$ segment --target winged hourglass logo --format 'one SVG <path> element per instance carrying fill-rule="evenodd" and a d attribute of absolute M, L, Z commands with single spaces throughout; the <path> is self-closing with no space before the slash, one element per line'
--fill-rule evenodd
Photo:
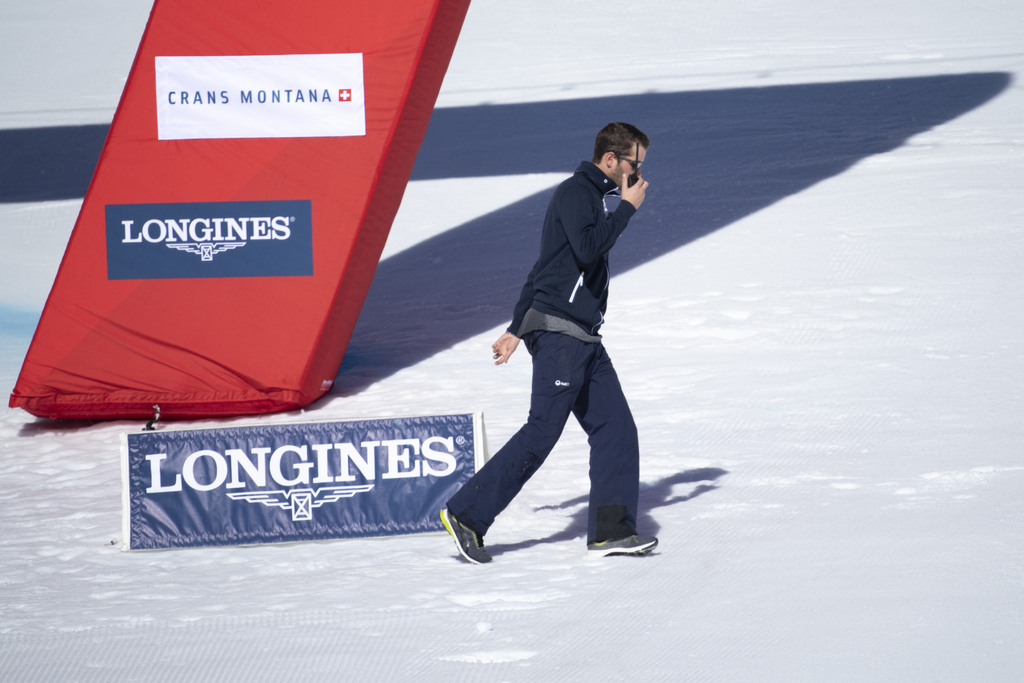
<path fill-rule="evenodd" d="M 228 497 L 234 500 L 244 500 L 250 503 L 261 503 L 269 507 L 276 507 L 286 510 L 292 510 L 292 521 L 307 521 L 312 519 L 312 510 L 328 503 L 335 502 L 343 498 L 350 498 L 359 493 L 366 492 L 374 488 L 373 484 L 362 485 L 330 487 L 324 487 L 317 489 L 304 488 L 298 489 L 235 493 L 227 493 Z"/>
<path fill-rule="evenodd" d="M 200 255 L 202 261 L 212 261 L 214 255 L 239 247 L 245 246 L 246 242 L 222 242 L 217 244 L 209 243 L 195 243 L 173 244 L 166 244 L 166 247 Z"/>

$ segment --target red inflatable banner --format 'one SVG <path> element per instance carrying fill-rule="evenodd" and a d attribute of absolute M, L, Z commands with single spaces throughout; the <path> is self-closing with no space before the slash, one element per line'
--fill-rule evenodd
<path fill-rule="evenodd" d="M 156 0 L 91 184 L 9 404 L 38 416 L 68 419 L 148 418 L 158 404 L 164 417 L 193 417 L 271 412 L 303 407 L 330 391 L 406 185 L 470 0 L 380 0 L 370 3 L 336 1 Z"/>

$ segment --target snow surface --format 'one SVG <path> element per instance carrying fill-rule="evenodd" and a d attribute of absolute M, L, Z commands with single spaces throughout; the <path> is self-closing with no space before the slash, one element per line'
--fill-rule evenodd
<path fill-rule="evenodd" d="M 136 423 L 55 423 L 3 408 L 0 424 L 0 681 L 148 681 L 347 680 L 488 681 L 657 680 L 714 681 L 1018 681 L 1024 668 L 1024 403 L 1024 91 L 1024 9 L 1010 1 L 569 2 L 475 0 L 439 99 L 441 115 L 558 100 L 662 94 L 684 104 L 752 86 L 788 96 L 787 85 L 844 83 L 946 75 L 1009 74 L 1010 82 L 969 111 L 908 132 L 908 140 L 731 215 L 745 197 L 691 204 L 722 219 L 680 246 L 662 248 L 644 236 L 691 223 L 678 194 L 727 182 L 736 169 L 710 164 L 706 175 L 654 138 L 645 174 L 652 190 L 619 246 L 631 267 L 614 278 L 605 337 L 640 429 L 642 452 L 641 532 L 658 534 L 662 544 L 649 558 L 584 558 L 587 450 L 583 433 L 572 423 L 547 463 L 487 535 L 495 562 L 470 567 L 443 536 L 122 554 L 118 432 L 140 428 Z M 417 345 L 417 329 L 374 356 L 377 323 L 365 313 L 333 394 L 303 413 L 188 423 L 194 426 L 483 410 L 492 451 L 518 429 L 528 410 L 530 360 L 521 350 L 507 367 L 492 367 L 488 347 L 508 321 L 484 309 L 463 335 Z M 4 3 L 0 18 L 0 128 L 103 123 L 110 120 L 148 13 L 146 1 Z M 402 259 L 469 226 L 488 225 L 487 239 L 515 230 L 532 246 L 540 223 L 531 217 L 564 168 L 521 169 L 554 145 L 540 129 L 518 152 L 484 160 L 500 170 L 455 179 L 424 165 L 411 181 L 371 295 L 387 302 Z M 0 206 L 0 386 L 12 387 L 80 203 L 70 200 Z M 763 111 L 742 100 L 729 125 L 768 126 Z M 444 268 L 472 278 L 470 264 L 453 257 Z M 585 146 L 565 161 L 569 170 L 589 153 Z"/>

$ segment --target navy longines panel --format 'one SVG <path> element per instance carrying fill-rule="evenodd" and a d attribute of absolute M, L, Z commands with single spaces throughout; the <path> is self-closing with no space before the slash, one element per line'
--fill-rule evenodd
<path fill-rule="evenodd" d="M 125 489 L 124 502 L 125 550 L 266 543 L 356 537 L 399 535 L 443 530 L 437 513 L 474 472 L 477 443 L 473 414 L 338 422 L 272 425 L 201 430 L 143 432 L 122 435 L 122 466 Z"/>
<path fill-rule="evenodd" d="M 109 205 L 105 207 L 108 280 L 296 276 L 313 276 L 311 200 L 280 200 L 269 201 L 139 204 Z"/>

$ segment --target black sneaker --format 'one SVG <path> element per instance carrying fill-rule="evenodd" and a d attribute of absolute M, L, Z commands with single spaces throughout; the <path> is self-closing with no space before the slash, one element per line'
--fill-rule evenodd
<path fill-rule="evenodd" d="M 476 564 L 481 564 L 491 562 L 492 558 L 485 549 L 482 536 L 461 523 L 446 509 L 441 509 L 440 514 L 441 520 L 448 533 L 452 536 L 461 555 L 469 561 Z"/>
<path fill-rule="evenodd" d="M 639 556 L 648 554 L 657 547 L 658 541 L 657 537 L 641 537 L 636 534 L 625 538 L 588 543 L 587 556 L 601 557 L 615 555 L 632 555 Z"/>

